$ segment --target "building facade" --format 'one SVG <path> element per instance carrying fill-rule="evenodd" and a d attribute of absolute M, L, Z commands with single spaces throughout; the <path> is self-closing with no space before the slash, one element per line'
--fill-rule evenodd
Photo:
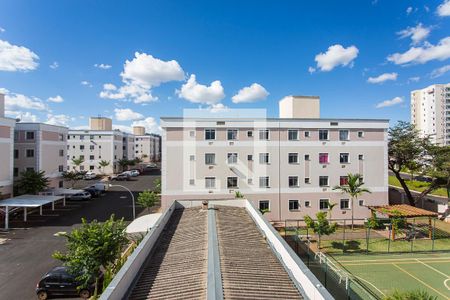
<path fill-rule="evenodd" d="M 8 118 L 5 117 L 4 112 L 5 102 L 3 94 L 0 94 L 0 155 L 1 159 L 0 168 L 0 199 L 5 198 L 12 196 L 13 192 L 13 170 L 14 162 L 13 158 L 14 146 L 14 129 L 16 122 L 14 119 Z"/>
<path fill-rule="evenodd" d="M 433 144 L 450 145 L 450 84 L 436 84 L 420 90 L 411 91 L 411 123 L 414 124 L 419 131 L 422 137 L 428 136 Z"/>
<path fill-rule="evenodd" d="M 46 176 L 49 180 L 49 188 L 63 187 L 62 173 L 67 169 L 67 140 L 68 128 L 64 127 L 40 123 L 17 123 L 15 128 L 14 137 L 14 180 L 20 179 L 20 173 L 29 170 L 40 171 L 44 171 Z"/>
<path fill-rule="evenodd" d="M 143 160 L 143 162 L 152 162 L 159 161 L 161 156 L 161 136 L 156 134 L 151 133 L 149 134 L 145 132 L 145 127 L 135 126 L 133 130 L 135 137 L 135 156 Z"/>
<path fill-rule="evenodd" d="M 349 197 L 333 190 L 335 185 L 345 185 L 348 173 L 362 173 L 366 187 L 373 193 L 363 195 L 353 206 L 355 217 L 362 218 L 371 216 L 365 205 L 388 205 L 387 131 L 389 125 L 388 120 L 281 119 L 252 120 L 244 119 L 201 119 L 161 118 L 161 125 L 163 129 L 162 186 L 162 205 L 167 208 L 174 200 L 189 199 L 213 199 L 233 198 L 237 190 L 261 209 L 269 210 L 268 217 L 273 220 L 297 219 L 326 209 L 331 202 L 337 204 L 332 213 L 333 218 L 349 218 L 352 206 Z"/>

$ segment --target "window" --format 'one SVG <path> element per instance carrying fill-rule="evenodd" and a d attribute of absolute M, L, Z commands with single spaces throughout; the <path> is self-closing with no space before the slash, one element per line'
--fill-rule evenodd
<path fill-rule="evenodd" d="M 238 186 L 238 178 L 236 177 L 227 177 L 227 188 L 237 188 Z"/>
<path fill-rule="evenodd" d="M 305 138 L 309 138 L 310 136 L 310 132 L 309 131 L 305 131 L 304 134 Z"/>
<path fill-rule="evenodd" d="M 91 165 L 90 164 L 89 168 L 91 171 L 95 169 L 95 166 Z"/>
<path fill-rule="evenodd" d="M 299 186 L 298 177 L 299 176 L 289 176 L 288 179 L 289 187 L 294 188 Z"/>
<path fill-rule="evenodd" d="M 359 154 L 358 156 L 358 160 L 364 160 L 364 155 L 363 154 Z"/>
<path fill-rule="evenodd" d="M 305 180 L 305 184 L 310 184 L 310 178 L 309 177 L 305 177 L 304 182 Z"/>
<path fill-rule="evenodd" d="M 359 200 L 358 203 L 359 201 L 359 206 L 364 206 L 364 200 Z"/>
<path fill-rule="evenodd" d="M 95 148 L 95 146 L 94 145 L 90 145 L 90 150 L 94 150 Z"/>
<path fill-rule="evenodd" d="M 319 140 L 328 140 L 328 130 L 321 130 L 323 129 L 319 130 Z"/>
<path fill-rule="evenodd" d="M 190 155 L 190 161 L 195 161 L 195 155 Z"/>
<path fill-rule="evenodd" d="M 252 184 L 253 182 L 252 178 L 248 178 L 247 182 L 248 184 Z"/>
<path fill-rule="evenodd" d="M 349 199 L 341 199 L 340 202 L 340 209 L 349 209 L 350 205 L 349 207 Z"/>
<path fill-rule="evenodd" d="M 190 179 L 189 181 L 189 185 L 195 185 L 195 180 L 194 179 Z"/>
<path fill-rule="evenodd" d="M 215 154 L 213 153 L 205 153 L 205 164 L 208 165 L 214 165 L 215 163 Z"/>
<path fill-rule="evenodd" d="M 344 141 L 348 141 L 349 139 L 349 130 L 340 130 L 339 133 L 339 140 Z"/>
<path fill-rule="evenodd" d="M 84 150 L 85 146 L 84 145 L 80 145 L 80 150 Z"/>
<path fill-rule="evenodd" d="M 14 168 L 13 171 L 13 175 L 14 177 L 18 177 L 19 173 L 19 169 L 18 168 Z"/>
<path fill-rule="evenodd" d="M 238 159 L 238 154 L 236 153 L 229 153 L 228 152 L 227 157 L 228 164 L 236 164 Z"/>
<path fill-rule="evenodd" d="M 90 140 L 93 140 L 94 139 L 94 135 L 90 135 Z"/>
<path fill-rule="evenodd" d="M 205 177 L 205 188 L 210 189 L 214 189 L 215 187 L 215 177 Z"/>
<path fill-rule="evenodd" d="M 64 166 L 63 165 L 59 165 L 58 167 L 58 171 L 61 172 L 65 171 L 64 170 Z"/>
<path fill-rule="evenodd" d="M 26 140 L 34 140 L 35 136 L 35 133 L 31 131 L 27 131 L 29 132 L 26 132 Z"/>
<path fill-rule="evenodd" d="M 298 130 L 289 129 L 288 132 L 288 140 L 298 140 Z"/>
<path fill-rule="evenodd" d="M 191 137 L 195 137 L 195 131 L 189 131 L 189 136 Z"/>
<path fill-rule="evenodd" d="M 328 153 L 319 153 L 319 163 L 321 164 L 325 164 L 329 163 L 329 158 Z"/>
<path fill-rule="evenodd" d="M 329 209 L 329 200 L 327 199 L 320 199 L 319 202 L 319 209 L 321 210 L 325 210 Z"/>
<path fill-rule="evenodd" d="M 344 186 L 348 185 L 348 176 L 340 176 L 340 186 Z"/>
<path fill-rule="evenodd" d="M 297 200 L 289 200 L 289 210 L 299 210 L 299 201 Z"/>
<path fill-rule="evenodd" d="M 247 137 L 253 137 L 253 131 L 247 131 Z"/>
<path fill-rule="evenodd" d="M 364 132 L 362 131 L 358 131 L 358 138 L 363 138 L 364 136 Z"/>
<path fill-rule="evenodd" d="M 324 187 L 328 186 L 329 184 L 328 176 L 319 176 L 319 186 Z"/>
<path fill-rule="evenodd" d="M 84 171 L 84 166 L 82 164 L 80 167 L 80 171 Z"/>
<path fill-rule="evenodd" d="M 311 205 L 310 201 L 305 201 L 305 207 L 311 207 Z"/>
<path fill-rule="evenodd" d="M 215 138 L 215 129 L 205 129 L 205 140 L 215 140 L 216 136 Z"/>
<path fill-rule="evenodd" d="M 63 185 L 63 181 L 59 181 L 58 186 L 60 187 L 58 188 L 63 188 L 64 184 Z"/>
<path fill-rule="evenodd" d="M 340 153 L 340 163 L 349 163 L 349 153 Z"/>
<path fill-rule="evenodd" d="M 298 153 L 289 153 L 288 156 L 288 161 L 290 164 L 294 164 L 298 163 Z"/>
<path fill-rule="evenodd" d="M 266 211 L 270 210 L 270 204 L 269 200 L 260 200 L 259 203 L 259 210 L 262 211 Z"/>
<path fill-rule="evenodd" d="M 29 158 L 33 158 L 34 156 L 34 149 L 26 149 L 26 157 Z"/>
<path fill-rule="evenodd" d="M 259 130 L 259 139 L 262 140 L 269 140 L 269 130 Z"/>
<path fill-rule="evenodd" d="M 64 135 L 62 134 L 58 134 L 59 141 L 64 141 Z"/>
<path fill-rule="evenodd" d="M 90 158 L 88 159 L 93 160 L 95 159 L 94 156 L 95 155 L 90 155 Z"/>
<path fill-rule="evenodd" d="M 84 135 L 80 135 L 80 140 L 84 140 Z"/>
<path fill-rule="evenodd" d="M 304 156 L 304 160 L 307 161 L 311 160 L 310 159 L 310 155 L 309 154 L 305 154 Z"/>
<path fill-rule="evenodd" d="M 14 158 L 17 159 L 19 158 L 19 150 L 18 149 L 14 149 Z"/>
<path fill-rule="evenodd" d="M 228 129 L 227 132 L 227 139 L 230 140 L 237 140 L 238 136 L 238 130 L 234 129 Z"/>
<path fill-rule="evenodd" d="M 253 155 L 248 155 L 247 158 L 248 161 L 253 161 Z"/>
<path fill-rule="evenodd" d="M 35 168 L 33 167 L 27 167 L 26 170 L 28 172 L 35 171 Z"/>
<path fill-rule="evenodd" d="M 269 153 L 260 153 L 259 156 L 259 160 L 260 164 L 269 164 Z"/>
<path fill-rule="evenodd" d="M 84 155 L 80 155 L 79 158 L 80 160 L 84 160 Z"/>
<path fill-rule="evenodd" d="M 269 186 L 269 176 L 262 176 L 264 177 L 259 177 L 259 187 L 262 188 L 268 188 Z"/>

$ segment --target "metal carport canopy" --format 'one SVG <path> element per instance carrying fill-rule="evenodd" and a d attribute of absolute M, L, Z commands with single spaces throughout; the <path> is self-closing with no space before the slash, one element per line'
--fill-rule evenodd
<path fill-rule="evenodd" d="M 24 208 L 24 221 L 26 221 L 27 212 L 27 208 L 33 208 L 40 207 L 40 213 L 42 216 L 42 206 L 51 203 L 52 205 L 52 211 L 54 208 L 54 203 L 59 200 L 64 200 L 65 198 L 64 196 L 42 195 L 23 195 L 11 198 L 0 201 L 0 207 L 5 207 L 5 209 L 0 209 L 0 210 L 5 212 L 5 229 L 7 230 L 9 227 L 9 217 L 10 207 L 15 208 Z"/>

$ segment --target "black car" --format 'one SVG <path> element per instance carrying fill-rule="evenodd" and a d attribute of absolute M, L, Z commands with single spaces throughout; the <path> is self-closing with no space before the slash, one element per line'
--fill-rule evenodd
<path fill-rule="evenodd" d="M 99 197 L 101 195 L 101 191 L 97 189 L 96 189 L 93 187 L 87 187 L 89 188 L 84 188 L 84 191 L 89 192 L 93 198 L 95 197 Z"/>
<path fill-rule="evenodd" d="M 78 296 L 83 299 L 87 299 L 91 296 L 94 291 L 95 286 L 92 284 L 87 288 L 78 289 L 79 283 L 76 281 L 75 276 L 69 273 L 67 267 L 62 266 L 60 267 L 55 267 L 41 278 L 36 287 L 36 293 L 39 300 L 43 300 L 47 299 L 52 296 Z"/>

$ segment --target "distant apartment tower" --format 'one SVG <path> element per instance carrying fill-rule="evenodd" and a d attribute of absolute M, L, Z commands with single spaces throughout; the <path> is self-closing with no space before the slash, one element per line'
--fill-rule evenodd
<path fill-rule="evenodd" d="M 13 158 L 14 146 L 14 129 L 16 122 L 14 119 L 8 118 L 5 117 L 5 99 L 3 94 L 0 94 L 0 156 L 1 160 L 0 167 L 0 199 L 5 198 L 12 196 L 13 192 L 13 168 L 14 162 Z"/>
<path fill-rule="evenodd" d="M 133 132 L 135 136 L 135 156 L 142 159 L 144 163 L 145 162 L 154 162 L 160 160 L 161 146 L 161 136 L 156 134 L 150 133 L 149 134 L 145 132 L 145 127 L 139 126 L 133 127 Z"/>
<path fill-rule="evenodd" d="M 67 169 L 67 141 L 68 127 L 58 126 L 40 123 L 17 123 L 15 128 L 14 137 L 14 180 L 20 179 L 20 174 L 25 171 L 29 170 L 40 171 L 44 171 L 46 176 L 49 180 L 49 188 L 63 187 L 63 182 L 62 173 Z"/>
<path fill-rule="evenodd" d="M 68 141 L 67 150 L 68 170 L 92 171 L 98 173 L 112 174 L 121 171 L 118 161 L 124 158 L 130 159 L 134 159 L 134 138 L 131 134 L 127 134 L 117 130 L 112 130 L 112 120 L 104 117 L 90 117 L 90 130 L 69 130 L 68 137 Z M 79 166 L 73 165 L 73 159 L 83 158 L 83 163 Z M 103 168 L 99 167 L 101 161 L 109 162 L 109 165 Z"/>
<path fill-rule="evenodd" d="M 422 137 L 428 136 L 433 143 L 444 145 L 450 145 L 450 84 L 436 84 L 420 90 L 411 91 L 411 123 L 414 124 L 419 131 Z"/>
<path fill-rule="evenodd" d="M 259 209 L 269 211 L 266 215 L 272 220 L 300 219 L 308 215 L 313 216 L 319 211 L 328 211 L 329 204 L 338 204 L 331 212 L 332 218 L 349 219 L 353 208 L 356 218 L 364 219 L 371 216 L 367 205 L 388 205 L 387 138 L 388 120 L 370 119 L 323 119 L 317 118 L 319 111 L 314 107 L 317 102 L 316 97 L 309 102 L 302 97 L 297 104 L 294 96 L 293 108 L 296 113 L 289 114 L 296 117 L 270 118 L 206 118 L 190 118 L 164 117 L 160 119 L 163 130 L 162 153 L 162 207 L 167 208 L 174 200 L 193 199 L 232 199 L 238 190 Z M 358 173 L 362 175 L 366 186 L 372 193 L 363 195 L 352 205 L 350 197 L 332 189 L 338 185 L 347 185 L 348 173 Z M 301 112 L 302 104 L 306 104 L 310 113 Z M 303 117 L 298 119 L 300 113 Z"/>

